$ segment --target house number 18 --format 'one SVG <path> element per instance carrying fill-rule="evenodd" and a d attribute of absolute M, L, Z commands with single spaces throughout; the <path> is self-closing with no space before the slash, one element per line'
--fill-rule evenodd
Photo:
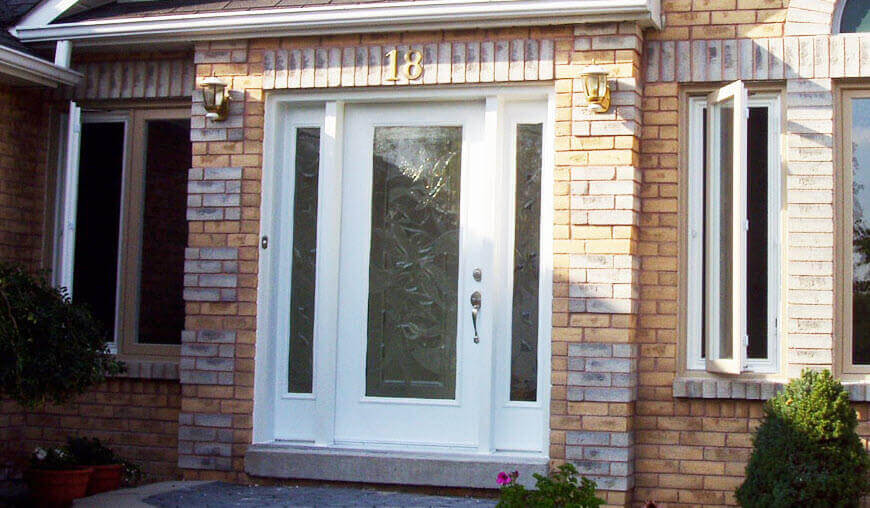
<path fill-rule="evenodd" d="M 424 55 L 419 51 L 415 50 L 411 50 L 404 53 L 404 62 L 401 66 L 402 75 L 409 80 L 414 80 L 420 78 L 423 74 L 423 67 L 421 63 Z M 398 50 L 395 49 L 385 54 L 388 58 L 388 76 L 385 81 L 398 81 L 400 67 L 398 61 Z"/>

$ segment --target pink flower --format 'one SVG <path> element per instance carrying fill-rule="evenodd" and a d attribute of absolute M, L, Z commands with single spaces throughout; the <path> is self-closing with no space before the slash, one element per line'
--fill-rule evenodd
<path fill-rule="evenodd" d="M 500 472 L 497 477 L 497 483 L 502 486 L 506 486 L 512 482 L 512 478 L 505 472 Z"/>

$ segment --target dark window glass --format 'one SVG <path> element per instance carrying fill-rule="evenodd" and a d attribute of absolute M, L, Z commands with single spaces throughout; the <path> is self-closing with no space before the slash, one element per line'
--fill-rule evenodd
<path fill-rule="evenodd" d="M 847 33 L 866 32 L 870 31 L 870 1 L 866 0 L 847 0 L 842 13 L 840 28 L 840 33 Z"/>
<path fill-rule="evenodd" d="M 183 290 L 184 250 L 187 243 L 188 225 L 186 217 L 187 175 L 191 160 L 190 121 L 185 119 L 171 120 L 153 120 L 146 122 L 146 159 L 144 181 L 143 235 L 140 280 L 140 297 L 138 327 L 138 342 L 146 344 L 179 344 L 184 324 L 185 309 L 182 294 Z"/>
<path fill-rule="evenodd" d="M 79 173 L 73 279 L 73 300 L 89 306 L 96 318 L 106 327 L 108 340 L 112 340 L 115 324 L 116 292 L 118 261 L 118 249 L 125 129 L 124 123 L 83 123 L 81 134 L 80 165 Z"/>
<path fill-rule="evenodd" d="M 870 99 L 864 98 L 852 99 L 852 130 L 851 135 L 853 188 L 852 193 L 853 213 L 852 266 L 853 274 L 852 315 L 852 360 L 854 364 L 870 364 L 870 220 L 863 215 L 870 210 L 870 148 Z"/>
<path fill-rule="evenodd" d="M 767 359 L 768 339 L 768 167 L 768 109 L 761 107 L 750 108 L 747 134 L 748 148 L 748 180 L 747 213 L 749 228 L 747 239 L 747 327 L 749 339 L 747 357 L 751 359 Z"/>
<path fill-rule="evenodd" d="M 706 360 L 707 326 L 707 314 L 706 310 L 707 286 L 707 277 L 705 275 L 701 277 L 702 290 L 701 321 L 701 358 Z M 707 128 L 708 130 L 707 108 L 702 108 L 703 141 L 702 156 L 703 174 L 706 175 L 708 147 L 707 144 Z M 707 192 L 707 179 L 703 177 L 702 198 L 704 202 L 702 228 L 706 227 L 708 216 L 707 204 L 706 200 Z M 702 273 L 707 274 L 707 257 L 705 253 L 702 257 Z M 706 240 L 702 244 L 702 249 L 706 249 Z"/>
<path fill-rule="evenodd" d="M 537 397 L 537 368 L 539 304 L 539 268 L 542 152 L 542 124 L 519 124 L 516 133 L 516 169 L 515 224 L 512 325 L 511 372 L 510 401 L 535 401 Z"/>
<path fill-rule="evenodd" d="M 297 128 L 296 135 L 295 176 L 293 206 L 293 230 L 291 282 L 289 369 L 288 392 L 293 393 L 311 393 L 313 380 L 313 347 L 315 294 L 316 243 L 320 133 L 320 128 Z"/>

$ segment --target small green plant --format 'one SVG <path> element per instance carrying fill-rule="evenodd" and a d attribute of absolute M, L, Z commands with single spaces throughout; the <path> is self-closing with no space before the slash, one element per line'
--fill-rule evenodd
<path fill-rule="evenodd" d="M 72 454 L 65 447 L 53 447 L 49 448 L 37 447 L 31 455 L 31 468 L 41 470 L 67 470 L 75 468 L 77 464 Z"/>
<path fill-rule="evenodd" d="M 568 463 L 560 466 L 547 477 L 539 474 L 532 475 L 536 480 L 536 490 L 528 490 L 517 482 L 519 474 L 515 471 L 511 473 L 500 472 L 496 482 L 501 486 L 500 499 L 497 507 L 508 508 L 523 508 L 530 507 L 553 508 L 597 508 L 606 502 L 595 495 L 596 483 L 584 477 L 577 478 L 578 472 L 573 464 Z"/>
<path fill-rule="evenodd" d="M 63 403 L 92 386 L 104 380 L 106 376 L 123 372 L 125 366 L 109 353 L 106 343 L 109 336 L 104 327 L 96 321 L 88 309 L 72 302 L 64 289 L 55 288 L 42 276 L 32 275 L 19 265 L 0 263 L 0 393 L 29 408 L 44 402 Z"/>
<path fill-rule="evenodd" d="M 67 437 L 67 448 L 73 456 L 77 464 L 90 466 L 119 464 L 123 463 L 123 459 L 117 456 L 115 452 L 101 443 L 99 439 L 95 438 L 73 437 Z"/>
<path fill-rule="evenodd" d="M 816 507 L 857 507 L 862 496 L 870 492 L 870 459 L 856 432 L 857 416 L 842 385 L 827 370 L 820 372 L 805 370 L 800 378 L 789 383 L 782 392 L 767 402 L 764 408 L 764 417 L 753 438 L 754 449 L 746 470 L 745 482 L 736 490 L 737 501 L 744 507 L 772 508 L 797 506 Z"/>

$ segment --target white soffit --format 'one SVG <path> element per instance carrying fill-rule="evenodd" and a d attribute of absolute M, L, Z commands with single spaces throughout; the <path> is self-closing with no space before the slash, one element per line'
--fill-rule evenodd
<path fill-rule="evenodd" d="M 634 21 L 644 26 L 661 27 L 660 0 L 424 0 L 412 2 L 395 2 L 352 4 L 337 4 L 322 6 L 217 12 L 116 19 L 51 24 L 40 9 L 50 9 L 52 4 L 75 0 L 47 0 L 9 31 L 24 42 L 76 40 L 78 45 L 104 44 L 159 41 L 164 42 L 278 36 L 322 35 L 326 34 L 499 27 L 523 25 L 554 25 L 599 22 Z"/>
<path fill-rule="evenodd" d="M 0 79 L 5 78 L 18 83 L 27 83 L 52 87 L 56 87 L 60 84 L 75 85 L 83 78 L 80 73 L 61 67 L 40 58 L 0 45 Z"/>

